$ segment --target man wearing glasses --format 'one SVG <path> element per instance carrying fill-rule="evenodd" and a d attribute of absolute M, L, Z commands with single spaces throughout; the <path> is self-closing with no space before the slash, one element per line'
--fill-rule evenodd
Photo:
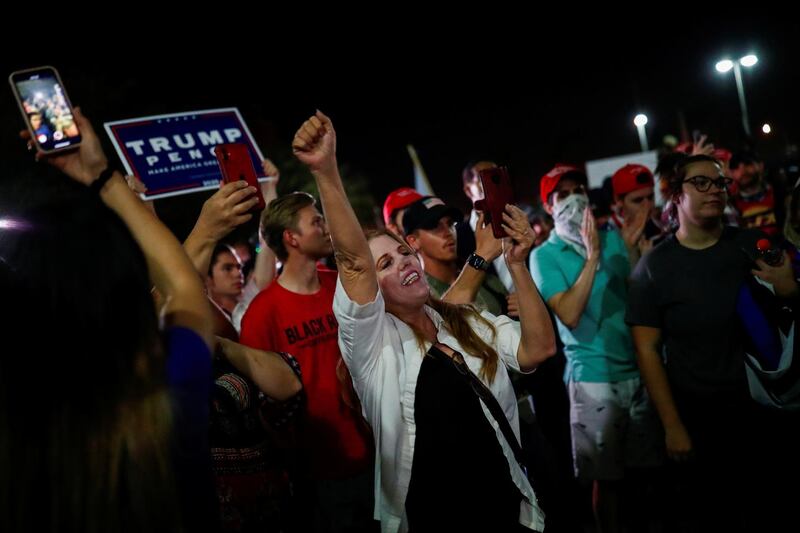
<path fill-rule="evenodd" d="M 630 333 L 624 321 L 627 293 L 626 283 L 631 266 L 628 248 L 619 231 L 599 231 L 588 203 L 586 176 L 579 168 L 568 165 L 557 165 L 540 180 L 540 196 L 546 211 L 554 218 L 555 228 L 546 242 L 532 251 L 530 262 L 531 273 L 544 298 L 554 313 L 567 360 L 565 376 L 569 394 L 574 469 L 579 480 L 593 484 L 595 515 L 599 531 L 618 531 L 621 527 L 620 509 L 634 507 L 622 501 L 622 480 L 631 469 L 642 469 L 658 466 L 662 458 L 659 428 L 639 375 Z M 645 512 L 646 502 L 641 502 L 638 508 Z M 640 221 L 639 236 L 646 218 Z"/>

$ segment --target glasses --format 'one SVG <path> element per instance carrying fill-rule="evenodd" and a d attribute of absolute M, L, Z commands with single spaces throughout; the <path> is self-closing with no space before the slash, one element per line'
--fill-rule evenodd
<path fill-rule="evenodd" d="M 728 187 L 733 183 L 733 179 L 720 176 L 716 178 L 712 178 L 705 176 L 695 176 L 682 181 L 692 183 L 698 192 L 706 192 L 710 189 L 712 184 L 718 189 L 727 191 Z"/>
<path fill-rule="evenodd" d="M 586 195 L 586 188 L 582 185 L 578 185 L 572 190 L 561 190 L 556 193 L 556 197 L 560 200 L 563 200 L 573 194 Z"/>

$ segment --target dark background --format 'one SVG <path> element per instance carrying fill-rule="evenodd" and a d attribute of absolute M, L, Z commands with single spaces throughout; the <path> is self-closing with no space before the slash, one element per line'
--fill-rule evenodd
<path fill-rule="evenodd" d="M 733 73 L 718 74 L 713 65 L 724 56 L 735 59 L 753 51 L 760 58 L 756 66 L 743 72 L 754 146 L 774 164 L 780 163 L 789 147 L 798 142 L 800 78 L 800 23 L 779 21 L 780 17 L 722 17 L 711 15 L 599 24 L 525 20 L 502 30 L 468 24 L 403 26 L 392 29 L 373 24 L 324 34 L 311 27 L 284 35 L 251 33 L 230 49 L 210 40 L 190 54 L 181 54 L 187 38 L 160 31 L 109 46 L 113 54 L 57 53 L 33 48 L 6 52 L 0 62 L 4 73 L 49 63 L 59 69 L 70 98 L 99 126 L 105 121 L 217 107 L 238 106 L 264 153 L 282 168 L 281 190 L 308 186 L 308 177 L 291 158 L 289 144 L 296 128 L 318 107 L 332 118 L 338 134 L 339 163 L 346 166 L 345 177 L 361 184 L 364 203 L 380 207 L 386 194 L 398 186 L 413 185 L 412 165 L 404 146 L 414 144 L 437 195 L 465 210 L 468 206 L 460 184 L 461 169 L 469 159 L 488 158 L 510 165 L 518 194 L 524 201 L 535 202 L 538 178 L 557 162 L 580 162 L 639 151 L 639 141 L 632 119 L 639 111 L 649 115 L 647 130 L 651 148 L 658 147 L 667 133 L 680 138 L 699 128 L 718 145 L 735 150 L 745 142 Z M 15 135 L 24 123 L 9 91 L 0 101 L 0 147 L 6 174 L 41 173 Z M 159 201 L 156 208 L 180 236 L 186 236 L 206 194 L 198 193 L 189 198 Z M 760 133 L 765 121 L 773 126 L 771 136 Z"/>

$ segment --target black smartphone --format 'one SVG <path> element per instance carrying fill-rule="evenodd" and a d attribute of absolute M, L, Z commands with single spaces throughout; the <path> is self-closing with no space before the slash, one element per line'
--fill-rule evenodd
<path fill-rule="evenodd" d="M 56 69 L 48 65 L 37 68 L 14 72 L 9 77 L 10 84 L 33 140 L 41 151 L 47 154 L 76 148 L 81 142 L 81 134 L 75 121 L 73 108 Z"/>

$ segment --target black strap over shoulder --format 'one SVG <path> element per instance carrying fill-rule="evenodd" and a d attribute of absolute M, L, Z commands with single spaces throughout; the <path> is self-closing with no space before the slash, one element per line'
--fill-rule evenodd
<path fill-rule="evenodd" d="M 431 346 L 427 354 L 439 360 L 449 361 L 464 378 L 479 398 L 483 401 L 498 424 L 516 459 L 523 471 L 527 476 L 527 468 L 522 449 L 516 437 L 506 416 L 494 395 L 488 388 L 469 368 L 460 352 L 455 351 L 452 358 L 435 346 Z"/>

